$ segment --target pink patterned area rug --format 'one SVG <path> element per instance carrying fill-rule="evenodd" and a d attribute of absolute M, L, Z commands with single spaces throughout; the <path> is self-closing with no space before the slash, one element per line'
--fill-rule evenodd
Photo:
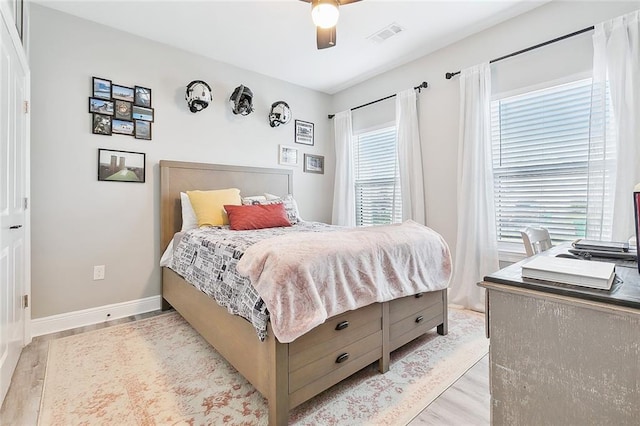
<path fill-rule="evenodd" d="M 44 387 L 38 423 L 42 426 L 82 424 L 135 425 L 267 425 L 267 401 L 175 312 L 148 319 L 54 340 L 50 344 Z M 288 423 L 296 425 L 405 425 L 487 353 L 488 341 L 484 336 L 484 320 L 482 315 L 468 311 L 450 309 L 449 335 L 441 336 L 432 331 L 392 353 L 390 371 L 385 374 L 377 373 L 377 362 L 293 410 Z"/>

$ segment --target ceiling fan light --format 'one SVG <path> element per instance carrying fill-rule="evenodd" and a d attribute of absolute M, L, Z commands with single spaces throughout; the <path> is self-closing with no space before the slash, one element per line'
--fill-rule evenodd
<path fill-rule="evenodd" d="M 339 16 L 338 3 L 334 0 L 314 0 L 312 4 L 312 18 L 315 25 L 321 28 L 329 28 L 334 27 L 337 23 Z"/>

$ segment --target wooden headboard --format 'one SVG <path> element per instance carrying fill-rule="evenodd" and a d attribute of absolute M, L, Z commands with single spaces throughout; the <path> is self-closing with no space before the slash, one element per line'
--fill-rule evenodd
<path fill-rule="evenodd" d="M 181 229 L 182 223 L 180 192 L 191 190 L 210 190 L 230 188 L 239 188 L 242 196 L 262 195 L 266 192 L 283 196 L 292 193 L 292 170 L 287 169 L 264 168 L 185 162 L 160 160 L 160 202 L 161 246 L 163 251 L 176 232 Z"/>

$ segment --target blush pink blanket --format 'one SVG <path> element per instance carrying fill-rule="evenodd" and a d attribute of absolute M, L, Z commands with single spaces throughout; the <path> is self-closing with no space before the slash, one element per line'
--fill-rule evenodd
<path fill-rule="evenodd" d="M 324 322 L 327 318 L 377 302 L 382 302 L 418 293 L 444 289 L 448 286 L 451 275 L 451 259 L 448 245 L 438 233 L 429 228 L 412 221 L 407 221 L 401 224 L 356 228 L 330 232 L 291 234 L 283 235 L 258 242 L 247 249 L 235 268 L 243 276 L 248 276 L 268 308 L 273 331 L 280 342 L 288 343 Z"/>

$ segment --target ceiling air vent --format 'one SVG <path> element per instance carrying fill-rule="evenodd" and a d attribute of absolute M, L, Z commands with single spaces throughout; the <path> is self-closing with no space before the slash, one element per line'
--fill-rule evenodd
<path fill-rule="evenodd" d="M 395 22 L 367 37 L 367 39 L 371 40 L 378 43 L 381 43 L 396 35 L 405 29 Z"/>

